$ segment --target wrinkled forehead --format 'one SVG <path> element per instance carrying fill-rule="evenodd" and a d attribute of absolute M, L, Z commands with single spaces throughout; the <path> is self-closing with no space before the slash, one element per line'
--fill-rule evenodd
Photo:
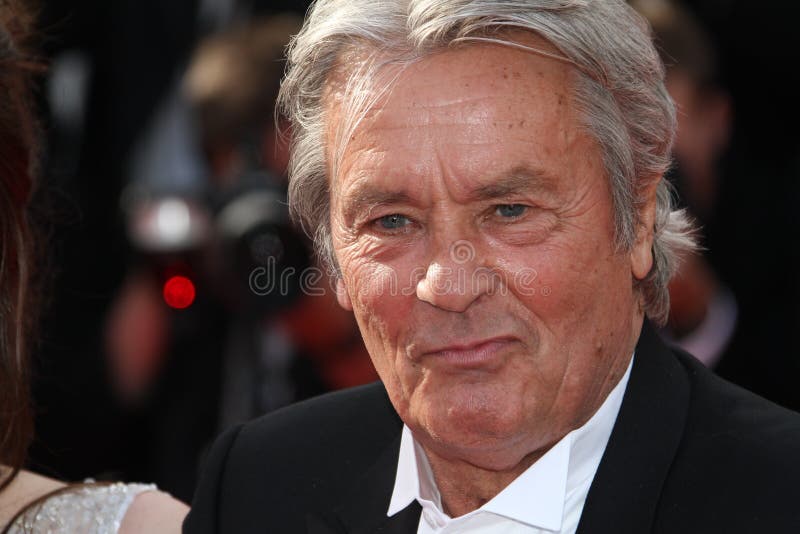
<path fill-rule="evenodd" d="M 442 45 L 413 50 L 408 48 L 377 48 L 370 42 L 357 42 L 347 46 L 340 52 L 336 65 L 326 81 L 323 97 L 325 120 L 325 147 L 327 174 L 329 178 L 338 174 L 340 160 L 359 126 L 370 121 L 396 90 L 397 85 L 410 76 L 424 76 L 427 68 L 447 68 L 448 60 L 456 55 L 473 58 L 476 63 L 484 57 L 498 50 L 515 51 L 522 56 L 530 54 L 548 60 L 547 75 L 563 78 L 563 86 L 572 88 L 576 71 L 572 62 L 550 43 L 536 34 L 526 31 L 516 30 L 499 32 L 491 35 L 481 34 Z M 484 91 L 494 91 L 493 83 L 518 83 L 518 91 L 524 91 L 531 78 L 526 71 L 536 69 L 539 77 L 545 76 L 539 61 L 538 66 L 519 64 L 513 69 L 499 62 L 493 66 L 492 75 L 483 86 Z M 481 90 L 478 83 L 475 90 Z"/>

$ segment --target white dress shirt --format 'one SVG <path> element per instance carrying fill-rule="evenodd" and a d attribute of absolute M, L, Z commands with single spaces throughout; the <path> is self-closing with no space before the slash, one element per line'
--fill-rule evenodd
<path fill-rule="evenodd" d="M 482 533 L 525 534 L 553 533 L 568 534 L 576 531 L 587 495 L 614 426 L 629 378 L 633 360 L 632 356 L 626 372 L 597 411 L 584 425 L 565 436 L 507 487 L 480 508 L 454 519 L 443 512 L 440 494 L 435 482 L 426 454 L 414 438 L 409 428 L 404 426 L 401 439 L 396 480 L 387 515 L 392 516 L 405 508 L 415 500 L 423 507 L 417 534 Z"/>

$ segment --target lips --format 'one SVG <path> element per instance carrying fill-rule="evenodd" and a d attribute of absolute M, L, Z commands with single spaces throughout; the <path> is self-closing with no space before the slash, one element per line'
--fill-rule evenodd
<path fill-rule="evenodd" d="M 498 337 L 465 343 L 454 344 L 437 348 L 423 353 L 422 358 L 428 360 L 432 363 L 441 364 L 457 368 L 470 369 L 476 369 L 490 367 L 501 362 L 503 355 L 510 346 L 515 343 L 515 339 L 508 337 Z"/>

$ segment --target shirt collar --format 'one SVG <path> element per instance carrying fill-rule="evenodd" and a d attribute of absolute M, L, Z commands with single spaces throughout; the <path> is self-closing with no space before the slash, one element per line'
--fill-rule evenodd
<path fill-rule="evenodd" d="M 583 489 L 587 491 L 601 460 L 618 414 L 630 375 L 633 361 L 632 357 L 625 373 L 597 411 L 584 425 L 572 431 L 565 436 L 508 486 L 479 509 L 470 513 L 489 512 L 541 529 L 560 531 L 565 505 L 571 494 Z M 441 511 L 441 498 L 426 456 L 421 446 L 416 442 L 410 429 L 403 425 L 395 484 L 386 516 L 393 516 L 416 500 L 424 507 L 434 506 Z"/>

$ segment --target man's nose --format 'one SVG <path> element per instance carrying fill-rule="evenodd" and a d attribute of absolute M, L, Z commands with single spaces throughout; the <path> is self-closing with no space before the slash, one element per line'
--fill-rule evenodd
<path fill-rule="evenodd" d="M 436 256 L 428 266 L 424 276 L 416 285 L 416 294 L 419 299 L 439 308 L 450 311 L 463 312 L 467 310 L 473 302 L 479 298 L 490 289 L 490 279 L 485 276 L 476 276 L 481 269 L 474 245 L 467 241 L 456 241 Z"/>

